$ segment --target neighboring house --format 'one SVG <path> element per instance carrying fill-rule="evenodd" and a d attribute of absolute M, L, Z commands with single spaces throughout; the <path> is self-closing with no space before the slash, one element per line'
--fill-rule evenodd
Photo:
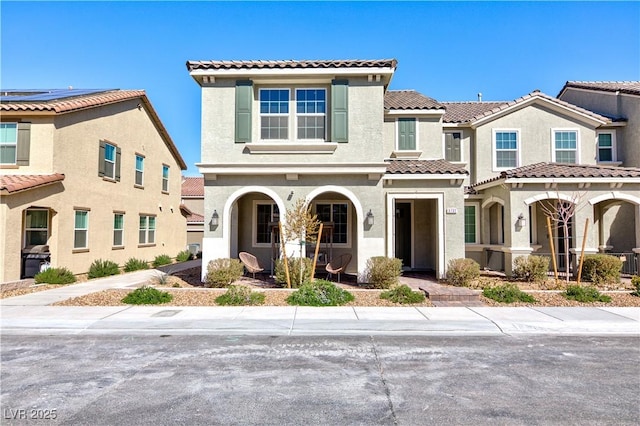
<path fill-rule="evenodd" d="M 638 207 L 640 200 L 640 170 L 599 164 L 596 137 L 602 132 L 626 127 L 625 117 L 597 113 L 536 91 L 512 102 L 440 102 L 411 90 L 387 90 L 397 66 L 396 60 L 350 61 L 187 61 L 188 72 L 202 88 L 202 156 L 199 170 L 204 176 L 204 216 L 203 261 L 221 257 L 236 257 L 240 251 L 252 252 L 267 267 L 278 257 L 277 222 L 284 220 L 283 212 L 301 197 L 329 227 L 330 241 L 324 241 L 320 251 L 329 259 L 346 252 L 355 256 L 348 272 L 362 273 L 370 256 L 401 257 L 405 269 L 433 271 L 442 278 L 449 260 L 466 256 L 478 260 L 482 266 L 510 271 L 515 256 L 550 252 L 542 209 L 544 201 L 565 202 L 583 194 L 572 224 L 570 243 L 574 253 L 581 249 L 584 218 L 592 221 L 584 252 L 603 250 L 629 253 L 640 246 Z M 620 232 L 620 223 L 634 224 L 635 233 Z M 289 254 L 295 252 L 296 244 L 287 249 Z M 553 239 L 562 239 L 556 230 Z"/>
<path fill-rule="evenodd" d="M 187 243 L 191 250 L 196 253 L 201 252 L 204 232 L 204 179 L 201 177 L 183 177 L 182 184 L 182 205 L 188 209 L 187 222 Z"/>
<path fill-rule="evenodd" d="M 49 260 L 52 266 L 66 267 L 75 273 L 85 273 L 95 259 L 108 259 L 122 265 L 131 257 L 150 260 L 159 254 L 175 255 L 186 246 L 186 222 L 180 208 L 181 171 L 186 169 L 186 165 L 144 92 L 135 90 L 93 90 L 63 89 L 59 90 L 2 90 L 0 101 L 1 120 L 0 127 L 0 193 L 2 198 L 0 206 L 0 282 L 16 280 L 34 275 L 44 260 Z"/>

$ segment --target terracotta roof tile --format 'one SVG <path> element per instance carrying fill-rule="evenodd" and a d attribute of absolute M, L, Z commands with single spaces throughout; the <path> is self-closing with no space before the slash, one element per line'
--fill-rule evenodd
<path fill-rule="evenodd" d="M 385 92 L 384 101 L 384 110 L 421 110 L 444 109 L 443 105 L 442 105 L 435 100 L 424 95 L 414 90 L 392 90 Z"/>
<path fill-rule="evenodd" d="M 608 92 L 618 92 L 636 95 L 640 95 L 640 81 L 567 81 L 560 93 L 566 88 L 574 88 Z"/>
<path fill-rule="evenodd" d="M 566 164 L 562 163 L 547 163 L 541 162 L 501 172 L 498 176 L 473 185 L 474 187 L 495 181 L 503 179 L 534 178 L 601 178 L 640 178 L 640 168 L 628 168 L 611 166 L 593 165 Z"/>
<path fill-rule="evenodd" d="M 437 160 L 388 160 L 387 174 L 459 174 L 468 175 L 469 173 L 463 166 L 451 163 L 442 159 Z"/>
<path fill-rule="evenodd" d="M 445 107 L 446 111 L 443 117 L 443 122 L 448 123 L 461 123 L 470 122 L 474 117 L 479 116 L 498 107 L 507 103 L 508 102 L 471 102 L 440 102 Z"/>
<path fill-rule="evenodd" d="M 24 191 L 51 184 L 64 180 L 65 174 L 55 173 L 54 174 L 40 175 L 4 175 L 0 176 L 0 190 L 9 194 L 12 194 L 17 192 Z"/>
<path fill-rule="evenodd" d="M 201 215 L 196 213 L 193 213 L 187 216 L 187 223 L 204 223 L 204 216 Z"/>
<path fill-rule="evenodd" d="M 183 197 L 204 197 L 204 177 L 184 177 L 182 183 L 182 188 L 181 193 Z"/>
<path fill-rule="evenodd" d="M 296 69 L 310 68 L 312 69 L 327 68 L 395 68 L 398 62 L 394 59 L 385 59 L 381 60 L 273 60 L 269 61 L 253 60 L 227 61 L 222 60 L 198 61 L 187 61 L 186 66 L 189 71 L 213 69 L 213 70 L 222 69 Z"/>

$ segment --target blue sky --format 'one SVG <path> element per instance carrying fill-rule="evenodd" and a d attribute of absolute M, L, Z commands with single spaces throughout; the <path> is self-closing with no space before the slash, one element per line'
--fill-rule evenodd
<path fill-rule="evenodd" d="M 5 88 L 103 88 L 144 89 L 189 166 L 184 175 L 197 175 L 196 164 L 200 156 L 200 91 L 186 70 L 186 60 L 311 59 L 398 59 L 398 66 L 390 89 L 413 89 L 441 101 L 475 100 L 478 92 L 483 92 L 483 100 L 512 100 L 537 89 L 555 97 L 567 80 L 640 80 L 640 2 L 232 2 L 2 2 L 0 6 L 1 22 L 1 50 L 0 87 Z"/>

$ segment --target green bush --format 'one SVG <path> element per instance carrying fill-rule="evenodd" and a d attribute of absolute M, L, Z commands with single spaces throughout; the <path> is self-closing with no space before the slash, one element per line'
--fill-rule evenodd
<path fill-rule="evenodd" d="M 108 260 L 96 259 L 91 265 L 89 269 L 88 276 L 89 279 L 97 278 L 120 274 L 119 266 L 115 262 Z"/>
<path fill-rule="evenodd" d="M 501 303 L 510 303 L 517 302 L 534 303 L 536 302 L 535 298 L 529 294 L 523 292 L 514 284 L 505 284 L 493 287 L 485 287 L 482 294 L 486 297 Z"/>
<path fill-rule="evenodd" d="M 466 258 L 457 258 L 449 261 L 446 273 L 446 279 L 451 285 L 458 286 L 467 286 L 474 280 L 480 277 L 480 266 L 476 261 Z"/>
<path fill-rule="evenodd" d="M 311 306 L 340 306 L 354 300 L 354 296 L 349 292 L 338 287 L 330 281 L 322 280 L 316 280 L 316 282 L 303 284 L 300 288 L 291 294 L 286 300 L 290 305 Z"/>
<path fill-rule="evenodd" d="M 265 297 L 264 293 L 253 292 L 249 287 L 234 285 L 230 285 L 227 291 L 222 295 L 216 298 L 215 301 L 218 305 L 231 305 L 235 306 L 242 305 L 260 305 L 264 303 Z"/>
<path fill-rule="evenodd" d="M 37 284 L 43 283 L 52 284 L 68 284 L 76 282 L 76 278 L 71 271 L 63 267 L 57 268 L 50 268 L 39 273 L 35 275 L 34 279 Z"/>
<path fill-rule="evenodd" d="M 171 257 L 165 254 L 160 254 L 162 255 L 157 255 L 152 262 L 154 268 L 172 263 L 172 261 Z"/>
<path fill-rule="evenodd" d="M 532 255 L 530 256 L 519 256 L 514 260 L 513 273 L 513 278 L 529 282 L 537 282 L 546 280 L 549 267 L 550 258 L 546 257 Z"/>
<path fill-rule="evenodd" d="M 152 287 L 146 286 L 138 288 L 128 294 L 122 300 L 123 303 L 130 304 L 140 305 L 161 304 L 170 302 L 173 298 L 172 295 L 166 292 L 158 290 Z"/>
<path fill-rule="evenodd" d="M 176 261 L 179 262 L 184 262 L 192 259 L 192 255 L 190 251 L 188 250 L 184 250 L 180 252 L 179 252 L 177 256 L 176 257 Z"/>
<path fill-rule="evenodd" d="M 124 271 L 127 272 L 133 272 L 133 271 L 149 269 L 149 266 L 147 261 L 140 259 L 133 258 L 129 258 L 125 264 L 124 267 Z"/>
<path fill-rule="evenodd" d="M 597 285 L 610 284 L 620 282 L 620 271 L 623 265 L 623 263 L 618 257 L 609 255 L 598 254 L 594 255 L 588 255 L 584 257 L 582 273 L 583 280 L 589 281 Z"/>
<path fill-rule="evenodd" d="M 221 258 L 210 261 L 207 267 L 207 274 L 205 278 L 205 287 L 227 287 L 240 278 L 243 274 L 244 270 L 244 265 L 237 259 Z"/>
<path fill-rule="evenodd" d="M 367 261 L 364 280 L 371 286 L 378 289 L 388 289 L 398 285 L 402 270 L 402 260 L 395 258 L 389 258 L 382 256 L 378 256 L 367 259 Z"/>
<path fill-rule="evenodd" d="M 290 278 L 292 288 L 299 288 L 301 281 L 303 285 L 311 281 L 312 259 L 304 257 L 305 258 L 287 258 L 289 268 Z M 282 286 L 286 286 L 287 284 L 284 265 L 284 261 L 280 259 L 276 262 L 275 269 L 275 279 L 276 283 Z M 300 279 L 301 273 L 300 262 L 302 262 L 302 280 Z"/>
<path fill-rule="evenodd" d="M 634 291 L 631 293 L 632 295 L 640 297 L 640 276 L 634 275 L 631 280 L 632 285 L 635 287 L 635 291 Z"/>
<path fill-rule="evenodd" d="M 422 293 L 417 291 L 413 291 L 409 286 L 405 285 L 401 285 L 395 287 L 390 290 L 385 291 L 380 294 L 380 298 L 383 299 L 389 300 L 392 302 L 402 304 L 409 304 L 420 303 L 425 300 L 425 295 Z"/>
<path fill-rule="evenodd" d="M 563 296 L 568 299 L 586 303 L 595 302 L 603 302 L 607 303 L 611 301 L 610 297 L 606 295 L 602 295 L 597 289 L 596 287 L 590 286 L 571 285 L 566 287 L 566 291 Z"/>

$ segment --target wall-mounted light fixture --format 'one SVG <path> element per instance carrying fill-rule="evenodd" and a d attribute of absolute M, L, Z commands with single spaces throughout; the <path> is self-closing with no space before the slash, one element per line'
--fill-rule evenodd
<path fill-rule="evenodd" d="M 216 209 L 215 211 L 215 208 L 211 218 L 210 225 L 214 227 L 218 226 L 219 224 L 219 216 Z"/>
<path fill-rule="evenodd" d="M 526 220 L 523 214 L 521 213 L 520 213 L 517 219 L 517 226 L 521 228 L 524 228 L 526 225 Z"/>
<path fill-rule="evenodd" d="M 366 222 L 368 226 L 373 226 L 374 224 L 374 216 L 371 210 L 372 209 L 370 209 L 366 216 Z"/>
<path fill-rule="evenodd" d="M 291 201 L 292 197 L 293 199 L 294 192 L 295 191 L 291 190 L 287 198 L 288 201 Z"/>

